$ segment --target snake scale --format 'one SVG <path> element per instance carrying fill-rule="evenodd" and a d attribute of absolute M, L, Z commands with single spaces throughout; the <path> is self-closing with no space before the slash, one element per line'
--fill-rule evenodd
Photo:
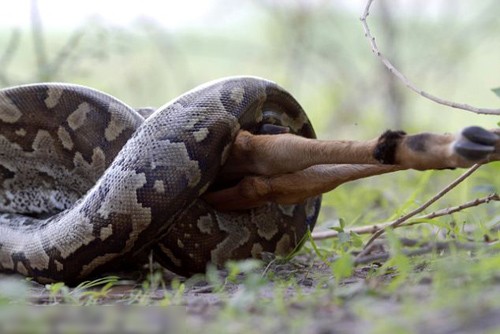
<path fill-rule="evenodd" d="M 284 255 L 289 254 L 300 244 L 307 230 L 313 228 L 320 206 L 320 197 L 311 198 L 301 205 L 278 205 L 270 203 L 260 208 L 235 212 L 217 212 L 199 197 L 213 185 L 230 151 L 233 139 L 240 128 L 258 134 L 264 123 L 288 127 L 293 134 L 314 138 L 314 131 L 304 111 L 292 96 L 273 82 L 253 77 L 231 77 L 208 83 L 183 94 L 145 118 L 137 111 L 109 95 L 83 86 L 53 83 L 25 85 L 0 90 L 0 272 L 15 272 L 43 283 L 56 281 L 77 282 L 114 268 L 127 268 L 153 250 L 154 259 L 173 272 L 183 275 L 203 272 L 209 262 L 221 266 L 226 260 L 259 257 L 263 251 Z"/>

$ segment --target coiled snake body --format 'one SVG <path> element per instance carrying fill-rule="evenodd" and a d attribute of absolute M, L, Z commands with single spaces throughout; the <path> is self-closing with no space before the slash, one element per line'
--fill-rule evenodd
<path fill-rule="evenodd" d="M 153 250 L 155 259 L 172 271 L 185 275 L 203 271 L 208 261 L 220 265 L 228 260 L 259 256 L 262 251 L 288 254 L 299 245 L 308 228 L 313 228 L 319 209 L 320 198 L 312 198 L 300 205 L 268 205 L 254 209 L 236 212 L 217 212 L 199 198 L 212 185 L 231 148 L 231 143 L 239 129 L 258 132 L 262 125 L 269 123 L 289 127 L 291 132 L 307 137 L 315 137 L 313 129 L 301 108 L 292 96 L 272 82 L 252 77 L 226 78 L 197 88 L 163 106 L 146 119 L 125 104 L 101 92 L 80 86 L 63 84 L 35 84 L 0 90 L 0 272 L 16 272 L 42 282 L 62 281 L 77 282 L 89 276 L 116 267 L 127 267 L 146 251 Z"/>

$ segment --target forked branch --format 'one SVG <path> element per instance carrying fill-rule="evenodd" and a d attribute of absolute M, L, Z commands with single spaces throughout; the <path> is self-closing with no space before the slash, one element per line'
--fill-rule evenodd
<path fill-rule="evenodd" d="M 442 209 L 423 215 L 414 218 L 410 221 L 403 223 L 395 227 L 402 227 L 411 226 L 423 223 L 430 219 L 450 215 L 454 213 L 462 211 L 468 208 L 474 207 L 494 201 L 500 201 L 500 196 L 496 193 L 489 194 L 490 195 L 472 200 L 457 206 L 450 207 Z M 358 227 L 357 228 L 345 229 L 344 232 L 348 233 L 353 232 L 357 234 L 372 234 L 388 227 L 389 227 L 396 222 L 394 221 Z M 312 238 L 315 240 L 320 240 L 338 237 L 339 232 L 335 230 L 330 230 L 326 231 L 312 232 Z"/>
<path fill-rule="evenodd" d="M 360 19 L 366 36 L 368 39 L 373 53 L 378 57 L 388 70 L 396 76 L 406 87 L 420 95 L 439 104 L 480 114 L 495 115 L 500 115 L 500 109 L 479 108 L 470 105 L 446 100 L 424 91 L 416 86 L 403 74 L 393 65 L 389 59 L 385 57 L 379 49 L 374 36 L 372 34 L 367 22 L 370 8 L 374 0 L 368 0 L 363 13 Z"/>
<path fill-rule="evenodd" d="M 402 216 L 384 228 L 375 232 L 365 245 L 363 251 L 359 254 L 357 258 L 364 256 L 369 245 L 378 238 L 389 228 L 393 229 L 398 227 L 407 221 L 411 218 L 420 213 L 441 198 L 450 191 L 467 178 L 481 166 L 481 164 L 475 164 L 459 177 L 452 182 L 444 188 L 438 193 L 423 204 L 414 210 Z"/>

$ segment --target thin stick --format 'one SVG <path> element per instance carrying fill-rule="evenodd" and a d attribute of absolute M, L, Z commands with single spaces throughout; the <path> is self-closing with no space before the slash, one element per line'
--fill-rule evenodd
<path fill-rule="evenodd" d="M 500 201 L 500 196 L 495 193 L 490 194 L 490 195 L 472 200 L 457 206 L 450 207 L 432 212 L 428 214 L 415 217 L 413 221 L 401 224 L 401 225 L 395 227 L 401 227 L 410 226 L 423 223 L 427 220 L 459 212 L 468 208 L 474 207 L 494 201 Z M 345 229 L 345 233 L 353 232 L 357 234 L 372 234 L 376 232 L 392 225 L 395 221 L 394 221 L 348 229 Z M 333 230 L 314 232 L 312 234 L 313 240 L 320 240 L 337 237 L 340 232 Z"/>
<path fill-rule="evenodd" d="M 366 252 L 367 247 L 374 241 L 384 233 L 386 229 L 391 228 L 395 228 L 399 226 L 415 215 L 420 213 L 447 193 L 454 188 L 479 168 L 482 164 L 475 164 L 459 177 L 422 205 L 414 210 L 403 216 L 393 222 L 388 226 L 374 233 L 372 237 L 368 241 L 364 247 L 363 251 L 357 256 L 359 257 L 364 256 Z"/>
<path fill-rule="evenodd" d="M 65 62 L 67 62 L 72 54 L 78 51 L 78 47 L 82 40 L 85 35 L 85 31 L 84 28 L 78 28 L 71 34 L 66 42 L 63 46 L 59 51 L 50 65 L 51 76 L 55 77 L 63 66 Z"/>
<path fill-rule="evenodd" d="M 388 70 L 392 73 L 408 88 L 420 95 L 439 104 L 472 112 L 479 114 L 500 115 L 500 109 L 479 108 L 470 105 L 446 100 L 426 92 L 417 87 L 404 75 L 381 53 L 371 32 L 367 22 L 367 18 L 369 15 L 369 10 L 374 0 L 368 0 L 364 12 L 360 19 L 366 36 L 368 39 L 373 53 L 378 57 Z"/>

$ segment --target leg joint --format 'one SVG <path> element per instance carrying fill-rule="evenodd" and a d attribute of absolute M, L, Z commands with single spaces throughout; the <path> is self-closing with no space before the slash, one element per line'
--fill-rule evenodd
<path fill-rule="evenodd" d="M 406 133 L 402 131 L 394 131 L 388 130 L 379 137 L 378 141 L 373 153 L 374 158 L 378 161 L 383 164 L 396 164 L 396 152 L 400 142 Z"/>

